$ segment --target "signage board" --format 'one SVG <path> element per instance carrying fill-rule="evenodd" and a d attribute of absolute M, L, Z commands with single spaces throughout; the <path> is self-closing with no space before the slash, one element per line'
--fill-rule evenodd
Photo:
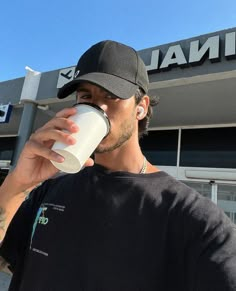
<path fill-rule="evenodd" d="M 75 67 L 68 67 L 70 68 L 63 69 L 59 71 L 58 81 L 57 84 L 57 88 L 60 88 L 67 83 L 72 80 L 75 72 Z"/>
<path fill-rule="evenodd" d="M 6 104 L 8 105 L 0 105 L 0 123 L 8 123 L 9 121 L 12 110 L 12 107 L 14 107 L 10 104 Z"/>

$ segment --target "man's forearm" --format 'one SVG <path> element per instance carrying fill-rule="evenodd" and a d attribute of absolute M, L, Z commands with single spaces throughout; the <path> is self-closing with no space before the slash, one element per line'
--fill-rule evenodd
<path fill-rule="evenodd" d="M 9 174 L 3 183 L 0 188 L 0 243 L 2 242 L 5 236 L 8 227 L 10 223 L 16 212 L 26 197 L 34 187 L 30 187 L 27 189 L 25 189 L 26 187 L 19 185 L 12 179 L 11 174 Z"/>
<path fill-rule="evenodd" d="M 6 226 L 6 213 L 5 208 L 4 210 L 1 206 L 0 209 L 0 241 L 2 241 L 3 237 L 3 235 L 5 234 L 6 228 L 5 230 Z"/>

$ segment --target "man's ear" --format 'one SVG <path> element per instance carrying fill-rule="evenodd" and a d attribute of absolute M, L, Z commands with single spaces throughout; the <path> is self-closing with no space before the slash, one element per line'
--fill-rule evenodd
<path fill-rule="evenodd" d="M 140 120 L 141 120 L 146 116 L 150 102 L 149 97 L 150 96 L 144 95 L 142 99 L 137 106 L 137 119 Z"/>
<path fill-rule="evenodd" d="M 138 108 L 137 115 L 138 113 L 137 117 L 140 119 L 142 119 L 143 118 L 145 113 L 145 109 L 140 105 L 136 108 Z"/>

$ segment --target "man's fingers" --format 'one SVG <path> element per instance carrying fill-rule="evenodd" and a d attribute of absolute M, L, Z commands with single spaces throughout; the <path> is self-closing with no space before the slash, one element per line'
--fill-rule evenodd
<path fill-rule="evenodd" d="M 71 145 L 69 144 L 74 144 L 76 143 L 76 139 L 69 134 L 60 130 L 54 129 L 49 129 L 45 130 L 39 131 L 31 135 L 30 140 L 36 141 L 38 143 L 43 144 L 44 142 L 51 141 L 59 141 Z"/>
<path fill-rule="evenodd" d="M 55 116 L 61 118 L 61 117 L 66 118 L 67 118 L 72 115 L 74 115 L 77 111 L 75 107 L 70 107 L 72 108 L 65 108 L 62 110 L 58 112 L 57 113 Z"/>
<path fill-rule="evenodd" d="M 89 158 L 84 165 L 84 167 L 91 166 L 95 165 L 94 164 L 94 160 L 91 158 Z"/>
<path fill-rule="evenodd" d="M 35 133 L 37 133 L 43 131 L 47 129 L 53 128 L 62 130 L 66 130 L 73 133 L 73 132 L 77 132 L 79 129 L 79 128 L 72 120 L 64 118 L 54 118 L 51 120 L 42 127 L 36 130 Z"/>
<path fill-rule="evenodd" d="M 50 160 L 52 160 L 59 163 L 64 161 L 64 157 L 63 157 L 57 153 L 41 144 L 33 140 L 30 140 L 26 143 L 25 148 L 31 155 L 28 156 L 29 159 L 32 159 L 40 157 Z"/>
<path fill-rule="evenodd" d="M 50 149 L 45 147 L 45 146 L 33 140 L 29 140 L 26 144 L 25 148 L 29 153 L 30 151 L 31 156 L 28 156 L 29 159 L 34 158 L 41 157 L 50 160 L 52 160 L 59 163 L 64 161 L 64 157 L 62 156 Z M 94 164 L 94 160 L 91 158 L 89 158 L 86 162 L 84 166 L 86 167 L 89 166 L 93 166 Z"/>

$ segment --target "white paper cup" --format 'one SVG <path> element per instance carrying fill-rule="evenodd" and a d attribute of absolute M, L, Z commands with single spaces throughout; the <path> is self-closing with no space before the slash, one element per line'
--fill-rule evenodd
<path fill-rule="evenodd" d="M 110 123 L 108 118 L 105 112 L 99 107 L 93 104 L 87 103 L 79 103 L 74 106 L 77 110 L 77 113 L 69 118 L 69 119 L 74 121 L 79 127 L 79 131 L 71 135 L 78 141 L 73 145 L 68 145 L 64 143 L 56 141 L 51 149 L 56 152 L 65 158 L 65 159 L 62 163 L 58 163 L 54 161 L 51 161 L 54 166 L 60 170 L 67 173 L 75 173 L 81 170 L 84 164 L 88 159 L 94 151 L 105 136 L 109 133 L 110 129 Z"/>

